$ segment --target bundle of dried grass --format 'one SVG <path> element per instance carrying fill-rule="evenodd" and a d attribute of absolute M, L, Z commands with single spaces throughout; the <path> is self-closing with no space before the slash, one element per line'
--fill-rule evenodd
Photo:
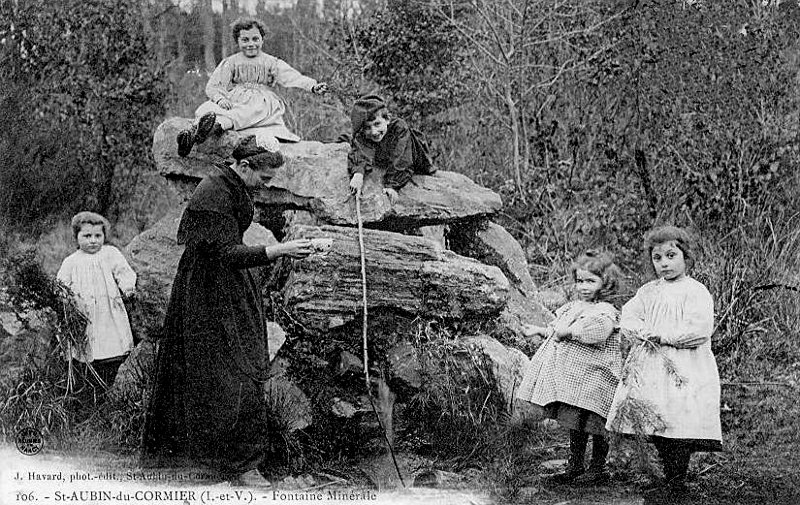
<path fill-rule="evenodd" d="M 0 278 L 5 288 L 6 305 L 13 310 L 23 327 L 35 334 L 46 332 L 49 336 L 46 357 L 42 360 L 36 360 L 30 355 L 25 357 L 17 375 L 7 379 L 0 403 L 0 416 L 8 428 L 33 425 L 47 432 L 68 428 L 76 396 L 87 381 L 80 381 L 88 374 L 98 383 L 102 384 L 102 380 L 90 364 L 78 367 L 73 357 L 87 346 L 86 332 L 87 318 L 79 308 L 71 290 L 45 272 L 37 260 L 33 248 L 10 251 L 0 264 Z"/>

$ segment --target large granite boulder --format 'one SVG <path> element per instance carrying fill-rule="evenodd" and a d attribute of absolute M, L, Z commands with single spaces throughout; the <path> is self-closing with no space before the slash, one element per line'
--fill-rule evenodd
<path fill-rule="evenodd" d="M 534 295 L 536 289 L 530 274 L 526 256 L 521 246 L 513 236 L 501 226 L 490 221 L 477 222 L 453 226 L 447 236 L 450 249 L 461 255 L 477 259 L 486 264 L 499 267 L 513 285 L 526 295 Z"/>
<path fill-rule="evenodd" d="M 485 385 L 495 387 L 509 406 L 529 358 L 511 345 L 532 351 L 521 331 L 525 324 L 543 324 L 553 316 L 539 303 L 522 248 L 504 228 L 488 221 L 503 205 L 498 195 L 457 173 L 440 171 L 434 176 L 414 176 L 393 206 L 383 194 L 382 173 L 377 171 L 367 176 L 361 201 L 366 253 L 371 366 L 389 373 L 374 375 L 380 419 L 390 435 L 394 416 L 403 424 L 405 403 L 427 387 L 429 379 L 454 360 L 465 372 L 496 379 Z M 363 368 L 359 342 L 351 341 L 360 326 L 363 300 L 355 199 L 348 191 L 347 144 L 302 142 L 280 146 L 286 160 L 266 186 L 255 193 L 256 219 L 284 240 L 299 238 L 329 238 L 331 249 L 303 259 L 281 259 L 270 273 L 273 307 L 287 331 L 270 331 L 271 352 L 286 342 L 273 363 L 275 374 L 267 389 L 267 400 L 278 415 L 275 420 L 286 430 L 305 429 L 313 420 L 315 428 L 365 426 L 375 419 L 363 392 Z M 227 159 L 244 132 L 227 132 L 196 147 L 186 159 L 177 156 L 175 138 L 179 130 L 191 124 L 189 119 L 171 118 L 160 125 L 154 136 L 153 154 L 159 171 L 186 195 L 213 169 L 213 163 Z M 176 266 L 163 263 L 178 259 L 181 250 L 173 241 L 178 214 L 140 236 L 128 247 L 136 269 L 157 280 L 160 291 L 168 294 Z M 428 352 L 437 342 L 419 340 L 421 330 L 435 339 L 436 329 L 441 327 L 443 335 L 479 335 L 449 340 L 441 345 L 442 354 Z M 361 429 L 361 439 L 379 441 L 375 431 Z M 150 262 L 162 264 L 162 268 L 148 267 Z"/>
<path fill-rule="evenodd" d="M 152 308 L 157 311 L 160 321 L 151 324 L 161 324 L 177 268 L 184 247 L 177 244 L 176 238 L 177 230 L 181 215 L 183 209 L 177 209 L 170 212 L 150 228 L 133 238 L 126 248 L 126 252 L 132 267 L 137 274 L 137 298 L 141 299 L 154 300 Z M 141 326 L 144 321 L 132 321 L 132 325 Z M 133 318 L 145 316 L 134 313 Z"/>
<path fill-rule="evenodd" d="M 269 378 L 264 387 L 267 407 L 280 430 L 287 432 L 303 429 L 311 425 L 313 421 L 312 406 L 310 401 L 304 392 L 293 382 L 282 375 Z"/>
<path fill-rule="evenodd" d="M 470 220 L 496 213 L 503 206 L 500 197 L 492 191 L 476 184 L 464 175 L 452 172 L 440 171 L 434 176 L 414 176 L 414 180 L 401 190 L 399 200 L 392 207 L 383 192 L 382 171 L 377 170 L 366 177 L 362 200 L 362 215 L 364 223 L 374 228 L 396 229 Z M 348 145 L 304 141 L 293 144 L 283 144 L 281 149 L 286 159 L 285 165 L 278 170 L 269 184 L 255 195 L 254 200 L 259 206 L 309 210 L 318 218 L 329 224 L 352 226 L 356 224 L 355 203 L 348 186 L 347 159 Z M 175 138 L 178 132 L 190 124 L 190 120 L 183 118 L 170 118 L 159 126 L 154 137 L 153 154 L 159 171 L 169 179 L 194 184 L 211 170 L 212 163 L 228 158 L 241 134 L 236 132 L 227 132 L 195 148 L 190 156 L 183 158 L 177 156 Z"/>
<path fill-rule="evenodd" d="M 527 325 L 543 326 L 551 320 L 553 316 L 538 300 L 537 291 L 530 274 L 526 256 L 521 246 L 511 234 L 501 226 L 488 220 L 450 225 L 447 233 L 447 243 L 449 248 L 458 254 L 479 260 L 483 263 L 500 268 L 509 280 L 511 284 L 508 301 L 502 312 L 498 322 L 500 333 L 505 334 L 505 341 L 510 341 L 522 348 L 529 351 L 535 350 L 541 342 L 540 338 L 532 340 L 524 336 L 523 328 Z"/>
<path fill-rule="evenodd" d="M 435 242 L 425 238 L 377 230 L 364 230 L 368 290 L 367 301 L 370 308 L 391 308 L 407 314 L 448 319 L 483 318 L 498 314 L 506 304 L 510 284 L 499 269 L 443 249 Z M 322 331 L 342 325 L 356 318 L 362 307 L 362 284 L 360 266 L 360 253 L 357 229 L 331 226 L 314 227 L 301 225 L 292 227 L 287 238 L 328 238 L 332 240 L 331 250 L 325 255 L 313 255 L 307 259 L 293 261 L 291 272 L 284 288 L 284 303 L 295 319 L 306 327 Z"/>
<path fill-rule="evenodd" d="M 508 337 L 503 341 L 507 343 L 512 342 L 516 346 L 528 352 L 534 352 L 542 342 L 541 337 L 526 337 L 523 330 L 526 325 L 544 326 L 552 320 L 553 316 L 534 296 L 525 294 L 516 287 L 510 287 L 507 302 L 498 319 L 499 330 Z"/>
<path fill-rule="evenodd" d="M 485 335 L 478 335 L 463 339 L 462 343 L 472 352 L 477 354 L 491 364 L 491 368 L 497 389 L 502 395 L 506 405 L 510 408 L 513 402 L 514 395 L 520 384 L 530 360 L 523 352 L 515 348 L 505 346 L 495 339 Z"/>
<path fill-rule="evenodd" d="M 212 136 L 208 141 L 194 147 L 190 155 L 186 157 L 180 157 L 177 153 L 177 144 L 176 139 L 179 132 L 191 125 L 192 119 L 174 117 L 168 119 L 161 123 L 154 134 L 152 152 L 158 171 L 169 180 L 174 179 L 194 180 L 196 182 L 203 178 L 208 172 L 213 163 L 222 161 L 229 157 L 240 136 L 237 132 L 230 131 L 218 137 Z"/>
<path fill-rule="evenodd" d="M 155 341 L 145 340 L 138 343 L 119 368 L 112 387 L 109 392 L 111 398 L 126 398 L 136 401 L 144 397 L 147 393 L 155 373 L 157 345 Z"/>

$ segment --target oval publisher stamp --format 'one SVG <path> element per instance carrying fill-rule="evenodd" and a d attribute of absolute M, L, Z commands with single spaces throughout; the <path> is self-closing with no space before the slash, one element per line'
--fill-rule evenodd
<path fill-rule="evenodd" d="M 17 430 L 15 434 L 15 444 L 18 451 L 24 455 L 31 456 L 39 453 L 42 449 L 44 445 L 44 440 L 40 430 L 31 426 L 26 426 Z"/>

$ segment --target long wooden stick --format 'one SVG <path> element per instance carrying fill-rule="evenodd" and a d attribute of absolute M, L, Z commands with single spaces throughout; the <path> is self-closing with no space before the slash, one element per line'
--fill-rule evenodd
<path fill-rule="evenodd" d="M 405 483 L 398 465 L 391 441 L 389 439 L 386 429 L 376 408 L 371 389 L 371 385 L 369 373 L 368 348 L 368 313 L 367 292 L 366 269 L 366 252 L 364 243 L 363 222 L 361 212 L 361 193 L 359 189 L 355 194 L 360 255 L 362 286 L 362 307 L 363 311 L 362 326 L 363 361 L 367 396 L 382 432 L 385 441 L 389 450 L 391 458 L 397 474 L 402 486 L 405 487 Z"/>
<path fill-rule="evenodd" d="M 370 390 L 370 380 L 368 362 L 368 332 L 367 328 L 368 312 L 367 292 L 366 269 L 366 254 L 363 233 L 363 224 L 361 212 L 361 194 L 359 190 L 355 195 L 356 201 L 356 208 L 360 254 L 362 289 L 362 303 L 363 307 L 362 330 L 363 356 L 364 375 L 368 393 Z"/>

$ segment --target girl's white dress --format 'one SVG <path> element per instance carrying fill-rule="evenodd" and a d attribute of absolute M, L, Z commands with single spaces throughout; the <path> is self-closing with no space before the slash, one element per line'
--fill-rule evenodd
<path fill-rule="evenodd" d="M 703 284 L 688 276 L 676 281 L 656 280 L 643 285 L 633 298 L 622 307 L 620 328 L 623 335 L 635 341 L 624 367 L 621 381 L 615 394 L 607 423 L 607 429 L 627 434 L 652 435 L 675 439 L 690 439 L 721 442 L 720 405 L 720 382 L 716 362 L 711 349 L 711 337 L 714 327 L 714 309 L 712 296 Z M 647 345 L 636 336 L 659 335 L 662 345 Z M 680 348 L 673 345 L 691 347 Z"/>
<path fill-rule="evenodd" d="M 285 87 L 300 88 L 310 92 L 317 83 L 315 79 L 305 76 L 280 59 L 262 52 L 258 56 L 251 58 L 239 52 L 222 60 L 211 75 L 206 87 L 206 94 L 210 100 L 200 105 L 195 114 L 198 118 L 212 110 L 216 115 L 229 118 L 233 123 L 235 130 L 258 128 L 258 133 L 269 135 L 277 139 L 296 143 L 300 138 L 286 127 L 283 118 L 286 109 L 283 101 L 273 90 L 276 84 Z M 229 110 L 223 109 L 216 102 L 223 97 L 231 101 L 234 106 Z"/>
<path fill-rule="evenodd" d="M 84 354 L 76 350 L 74 357 L 80 361 L 87 362 L 121 356 L 129 352 L 133 347 L 133 339 L 128 315 L 123 303 L 121 292 L 127 296 L 135 292 L 136 274 L 116 247 L 104 244 L 97 253 L 89 254 L 79 249 L 64 260 L 57 274 L 57 278 L 71 289 L 77 298 L 79 307 L 88 318 L 87 333 L 87 347 Z"/>

